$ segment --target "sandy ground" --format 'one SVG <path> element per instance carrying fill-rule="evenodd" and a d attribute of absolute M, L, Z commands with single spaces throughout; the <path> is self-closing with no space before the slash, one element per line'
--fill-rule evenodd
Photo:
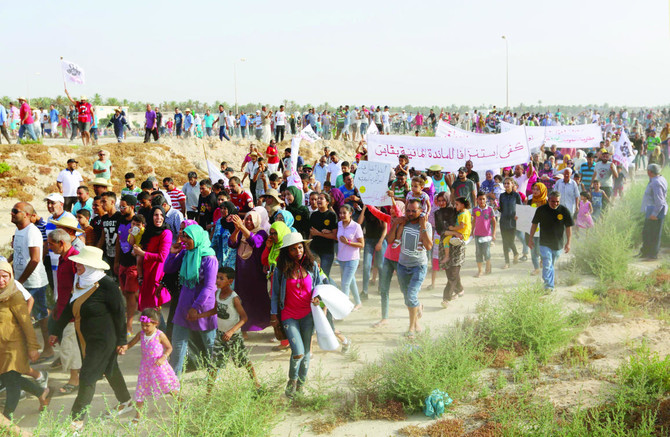
<path fill-rule="evenodd" d="M 370 298 L 359 311 L 352 313 L 346 320 L 337 322 L 337 327 L 350 339 L 358 350 L 358 359 L 353 361 L 339 352 L 322 352 L 316 345 L 310 367 L 310 376 L 323 375 L 330 385 L 345 387 L 353 373 L 366 363 L 380 358 L 383 352 L 400 344 L 408 323 L 408 314 L 395 278 L 390 293 L 391 310 L 389 324 L 381 328 L 373 328 L 372 324 L 380 319 L 380 301 L 376 285 L 370 287 Z M 530 261 L 514 265 L 508 270 L 502 270 L 502 246 L 500 238 L 492 249 L 494 274 L 476 278 L 472 277 L 476 271 L 473 246 L 468 246 L 462 276 L 466 294 L 444 309 L 440 306 L 442 290 L 446 283 L 444 272 L 438 272 L 435 290 L 426 289 L 431 279 L 426 279 L 420 298 L 425 307 L 421 324 L 433 334 L 438 334 L 458 320 L 474 314 L 479 301 L 520 283 L 539 281 L 537 277 L 528 276 L 533 267 Z M 664 355 L 670 352 L 668 329 L 663 323 L 652 320 L 634 319 L 623 322 L 599 325 L 588 328 L 577 338 L 577 343 L 592 346 L 606 357 L 593 361 L 593 366 L 604 372 L 611 372 L 630 352 L 636 344 L 646 339 L 652 349 Z M 277 372 L 287 374 L 289 357 L 288 352 L 273 351 L 272 331 L 268 329 L 260 333 L 251 333 L 247 344 L 251 351 L 251 356 L 261 379 Z M 241 144 L 237 147 L 217 142 L 192 141 L 167 143 L 174 151 L 196 165 L 202 162 L 202 145 L 212 160 L 226 159 L 239 164 L 249 145 Z M 592 398 L 602 391 L 605 384 L 600 380 L 585 378 L 580 381 L 560 382 L 542 389 L 537 393 L 546 396 L 560 406 L 573 404 L 584 398 Z M 378 435 L 390 435 L 406 425 L 428 423 L 430 419 L 419 414 L 409 417 L 405 422 L 365 421 L 347 423 L 337 428 L 332 435 L 345 436 Z M 307 423 L 315 417 L 314 413 L 304 414 L 289 412 L 274 430 L 273 435 L 281 436 L 312 435 Z M 119 360 L 129 388 L 134 391 L 140 356 L 140 348 L 134 348 Z M 564 301 L 566 312 L 581 306 L 571 297 L 573 292 L 594 284 L 594 278 L 584 277 L 580 283 L 572 287 L 558 286 L 553 298 Z M 32 429 L 37 423 L 37 401 L 31 398 L 20 402 L 16 414 L 22 426 Z M 103 411 L 106 403 L 115 403 L 111 390 L 106 381 L 100 381 L 92 406 L 92 414 L 97 415 Z M 69 411 L 75 394 L 63 396 L 54 396 L 50 409 Z M 0 224 L 0 246 L 5 245 L 14 232 L 13 225 L 7 220 Z M 67 376 L 59 372 L 50 372 L 51 387 L 59 387 L 67 381 Z M 638 263 L 632 267 L 644 271 L 652 271 L 656 263 Z M 7 212 L 15 200 L 1 199 L 0 210 Z M 352 144 L 336 144 L 331 143 L 331 150 L 338 150 L 338 146 L 351 152 Z M 335 265 L 332 272 L 333 279 L 340 281 L 339 268 Z M 357 277 L 360 290 L 362 282 L 362 265 Z M 313 155 L 322 145 L 318 143 L 310 148 Z M 46 215 L 46 208 L 38 206 L 38 211 Z M 114 153 L 113 145 L 107 145 L 109 151 Z M 560 285 L 561 277 L 560 271 L 557 277 Z M 48 366 L 37 366 L 42 370 Z M 136 322 L 135 331 L 140 329 Z"/>

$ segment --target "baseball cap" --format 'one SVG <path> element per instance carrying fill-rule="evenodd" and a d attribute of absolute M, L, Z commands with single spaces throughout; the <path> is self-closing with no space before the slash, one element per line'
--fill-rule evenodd
<path fill-rule="evenodd" d="M 61 194 L 57 193 L 50 193 L 45 199 L 44 197 L 44 201 L 48 201 L 64 203 L 64 198 Z"/>
<path fill-rule="evenodd" d="M 77 161 L 73 158 L 71 158 L 67 160 L 68 165 L 70 163 L 78 163 L 78 161 Z"/>
<path fill-rule="evenodd" d="M 605 153 L 609 153 L 609 152 L 606 148 L 602 148 L 600 151 L 601 154 Z"/>
<path fill-rule="evenodd" d="M 233 172 L 235 171 L 232 167 L 228 167 L 223 171 L 226 172 Z"/>
<path fill-rule="evenodd" d="M 462 172 L 467 173 L 467 168 L 463 166 L 459 168 L 458 171 L 458 172 Z"/>

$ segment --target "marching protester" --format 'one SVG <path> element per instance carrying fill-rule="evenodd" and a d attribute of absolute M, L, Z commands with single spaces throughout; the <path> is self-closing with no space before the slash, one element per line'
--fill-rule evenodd
<path fill-rule="evenodd" d="M 299 136 L 304 128 L 321 138 L 369 138 L 368 125 L 390 135 L 405 132 L 411 141 L 433 140 L 413 137 L 459 127 L 467 134 L 501 131 L 502 122 L 540 128 L 552 127 L 565 114 L 519 114 L 480 110 L 472 114 L 394 111 L 384 106 L 343 106 L 332 112 L 320 108 L 301 113 L 266 106 L 251 115 L 219 105 L 218 118 L 196 103 L 183 114 L 175 107 L 174 120 L 162 124 L 160 112 L 146 104 L 144 142 L 167 138 L 216 150 L 215 170 L 199 177 L 190 164 L 171 174 L 168 167 L 150 161 L 153 168 L 132 165 L 124 145 L 116 146 L 114 167 L 107 151 L 99 150 L 97 160 L 70 158 L 56 179 L 58 191 L 46 197 L 51 219 L 41 222 L 31 204 L 18 201 L 11 210 L 11 219 L 16 228 L 9 268 L 0 262 L 0 316 L 11 321 L 4 305 L 19 306 L 10 282 L 12 268 L 34 302 L 31 312 L 46 341 L 40 356 L 33 328 L 22 344 L 1 345 L 21 359 L 0 374 L 7 387 L 6 415 L 10 416 L 18 401 L 17 388 L 40 397 L 40 405 L 47 406 L 51 389 L 39 389 L 26 377 L 41 373 L 28 365 L 28 357 L 41 364 L 54 356 L 53 343 L 58 341 L 61 365 L 69 378 L 59 391 L 64 394 L 78 392 L 71 414 L 73 429 L 80 429 L 98 381 L 105 375 L 120 403 L 111 414 L 130 412 L 131 398 L 117 362 L 117 354 L 142 354 L 134 400 L 138 411 L 154 396 L 178 393 L 186 360 L 205 364 L 208 390 L 216 385 L 216 375 L 229 359 L 246 369 L 256 388 L 261 384 L 249 357 L 247 331 L 261 332 L 252 341 L 272 335 L 282 342 L 274 349 L 253 344 L 255 354 L 290 349 L 285 395 L 290 398 L 303 389 L 309 373 L 314 329 L 313 307 L 326 305 L 314 292 L 317 285 L 334 284 L 356 313 L 355 326 L 368 321 L 375 329 L 392 331 L 407 307 L 408 324 L 403 336 L 410 343 L 424 332 L 423 310 L 455 311 L 466 289 L 473 290 L 499 267 L 540 277 L 547 293 L 557 288 L 555 267 L 561 251 L 570 252 L 573 224 L 586 236 L 634 174 L 618 157 L 616 137 L 625 127 L 604 135 L 602 146 L 580 147 L 576 153 L 551 143 L 524 150 L 523 159 L 484 159 L 475 152 L 452 159 L 423 158 L 400 148 L 389 154 L 374 188 L 359 181 L 381 157 L 364 140 L 357 144 L 328 142 L 297 152 L 285 147 L 289 130 Z M 647 144 L 654 145 L 642 209 L 645 216 L 640 257 L 658 259 L 667 208 L 667 182 L 662 175 L 664 145 L 649 131 Z M 84 95 L 73 103 L 83 142 L 88 145 L 96 114 Z M 132 116 L 117 107 L 108 122 L 118 143 L 124 140 Z M 16 318 L 20 328 L 10 333 L 13 339 L 30 327 L 25 301 Z M 431 309 L 422 289 L 432 289 L 439 280 L 444 287 Z M 379 292 L 381 319 L 375 309 L 360 309 L 363 301 L 377 299 L 375 287 Z M 54 307 L 47 298 L 48 273 L 53 273 Z M 29 104 L 22 133 L 35 128 Z M 235 149 L 250 127 L 257 138 Z M 402 304 L 390 291 L 395 284 L 403 294 Z M 123 190 L 114 190 L 112 179 L 126 182 Z M 522 269 L 529 252 L 533 265 Z M 429 267 L 433 270 L 430 285 L 425 280 Z M 142 130 L 131 132 L 142 142 Z M 219 151 L 223 137 L 231 142 Z M 234 170 L 228 162 L 243 163 Z M 395 137 L 384 135 L 391 146 Z M 522 251 L 514 240 L 521 237 Z"/>

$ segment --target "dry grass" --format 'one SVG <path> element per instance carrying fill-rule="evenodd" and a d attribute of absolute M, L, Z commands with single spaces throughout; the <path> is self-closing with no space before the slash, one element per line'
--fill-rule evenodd
<path fill-rule="evenodd" d="M 312 431 L 316 434 L 328 434 L 332 433 L 335 429 L 345 423 L 343 419 L 335 416 L 333 416 L 323 419 L 320 418 L 309 421 L 308 423 Z"/>
<path fill-rule="evenodd" d="M 504 434 L 503 426 L 499 423 L 495 422 L 488 422 L 478 428 L 464 435 L 467 437 L 498 437 Z"/>
<path fill-rule="evenodd" d="M 459 419 L 440 419 L 425 427 L 421 427 L 416 425 L 410 425 L 398 430 L 398 434 L 410 437 L 422 437 L 426 436 L 431 437 L 461 437 L 465 432 L 463 421 Z"/>

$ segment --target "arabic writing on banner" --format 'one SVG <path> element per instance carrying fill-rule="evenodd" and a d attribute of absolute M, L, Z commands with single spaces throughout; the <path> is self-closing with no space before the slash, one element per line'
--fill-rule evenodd
<path fill-rule="evenodd" d="M 620 135 L 619 140 L 614 143 L 614 149 L 613 160 L 619 162 L 622 166 L 626 172 L 631 162 L 632 154 L 632 150 L 631 143 L 628 136 L 624 130 L 622 130 Z"/>
<path fill-rule="evenodd" d="M 466 138 L 477 137 L 482 136 L 486 134 L 472 132 L 453 126 L 447 122 L 443 120 L 439 120 L 438 125 L 435 132 L 435 137 L 448 138 Z"/>
<path fill-rule="evenodd" d="M 64 79 L 74 83 L 81 84 L 85 84 L 85 73 L 83 69 L 78 65 L 68 61 L 61 59 L 61 66 L 63 77 Z"/>
<path fill-rule="evenodd" d="M 554 145 L 558 148 L 587 148 L 598 147 L 603 138 L 601 128 L 596 124 L 586 124 L 584 125 L 546 126 L 525 126 L 529 147 L 533 152 L 539 149 L 545 143 L 549 146 Z M 519 126 L 502 121 L 500 126 L 503 133 L 519 127 Z"/>
<path fill-rule="evenodd" d="M 290 163 L 291 169 L 291 174 L 287 181 L 287 186 L 296 186 L 302 189 L 302 182 L 297 170 L 298 164 L 298 160 L 301 137 L 297 136 L 292 138 L 291 143 L 291 159 Z"/>
<path fill-rule="evenodd" d="M 308 125 L 303 129 L 301 130 L 300 134 L 301 138 L 311 143 L 313 143 L 318 140 L 320 139 L 316 133 L 314 131 L 311 126 L 312 125 Z M 293 153 L 292 151 L 292 155 L 293 157 Z"/>
<path fill-rule="evenodd" d="M 399 155 L 406 154 L 411 161 L 410 165 L 418 169 L 427 168 L 435 164 L 441 165 L 445 171 L 454 172 L 468 160 L 472 160 L 475 168 L 499 168 L 528 162 L 530 156 L 523 128 L 519 128 L 503 134 L 478 136 L 474 138 L 447 138 L 375 135 L 368 138 L 368 159 L 375 162 L 384 162 L 395 165 Z"/>
<path fill-rule="evenodd" d="M 358 189 L 363 203 L 375 206 L 382 206 L 391 205 L 391 200 L 387 193 L 388 191 L 388 184 L 391 167 L 391 163 L 365 161 L 361 161 L 358 166 L 356 171 L 354 184 Z"/>

